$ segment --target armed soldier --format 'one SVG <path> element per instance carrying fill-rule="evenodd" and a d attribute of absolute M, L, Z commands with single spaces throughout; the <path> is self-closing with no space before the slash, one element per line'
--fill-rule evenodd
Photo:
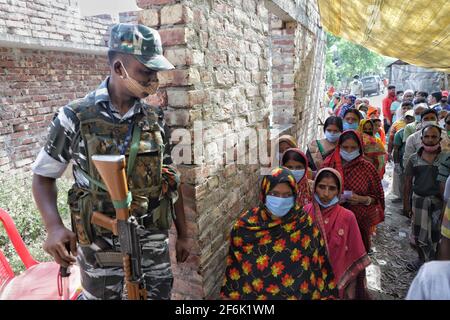
<path fill-rule="evenodd" d="M 102 184 L 102 180 L 92 161 L 92 155 L 122 155 L 126 156 L 128 187 L 132 195 L 130 209 L 140 226 L 141 262 L 148 299 L 170 299 L 173 280 L 170 263 L 168 244 L 168 233 L 175 210 L 176 214 L 175 223 L 178 235 L 176 246 L 177 262 L 183 262 L 188 258 L 189 252 L 184 214 L 178 174 L 171 166 L 167 131 L 165 127 L 162 111 L 143 103 L 141 99 L 156 93 L 158 86 L 157 71 L 174 69 L 172 64 L 162 55 L 161 39 L 157 31 L 142 25 L 118 24 L 111 29 L 108 56 L 110 68 L 110 74 L 97 89 L 61 108 L 54 117 L 49 129 L 48 139 L 33 165 L 33 194 L 48 233 L 44 248 L 61 265 L 66 267 L 78 260 L 80 267 L 84 299 L 121 299 L 123 295 L 124 279 L 119 240 L 111 231 L 91 223 L 94 211 L 99 211 L 110 217 L 114 217 L 115 213 L 112 201 Z M 71 160 L 75 183 L 69 191 L 69 205 L 71 212 L 72 232 L 63 225 L 56 205 L 57 193 L 55 182 L 63 173 Z"/>

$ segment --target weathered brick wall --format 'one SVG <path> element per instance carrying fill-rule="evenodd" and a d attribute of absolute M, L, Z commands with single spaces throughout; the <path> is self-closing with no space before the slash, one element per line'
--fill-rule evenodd
<path fill-rule="evenodd" d="M 18 169 L 28 170 L 41 146 L 46 134 L 46 129 L 55 111 L 69 101 L 83 96 L 98 85 L 107 73 L 105 41 L 108 27 L 112 21 L 95 18 L 82 18 L 76 1 L 70 0 L 47 1 L 43 0 L 15 1 L 0 0 L 0 173 Z"/>
<path fill-rule="evenodd" d="M 316 1 L 286 0 L 265 1 L 270 11 L 277 16 L 271 20 L 272 54 L 273 59 L 272 76 L 273 100 L 273 125 L 284 127 L 284 133 L 289 133 L 298 139 L 299 146 L 302 150 L 306 150 L 306 144 L 313 138 L 319 138 L 323 134 L 319 122 L 325 120 L 325 110 L 322 105 L 324 96 L 325 36 L 320 24 L 320 18 Z"/>
<path fill-rule="evenodd" d="M 268 66 L 268 13 L 261 1 L 216 1 L 212 2 L 194 1 L 136 1 L 140 7 L 146 9 L 141 14 L 140 22 L 159 28 L 165 48 L 165 55 L 176 64 L 177 70 L 161 73 L 161 84 L 167 86 L 167 118 L 172 127 L 192 129 L 196 121 L 202 121 L 203 129 L 202 155 L 199 163 L 179 166 L 183 174 L 185 204 L 193 250 L 189 263 L 172 268 L 176 277 L 173 298 L 178 299 L 216 297 L 222 281 L 228 244 L 227 240 L 233 221 L 242 210 L 256 203 L 258 167 L 254 165 L 219 164 L 220 160 L 224 159 L 224 153 L 220 146 L 226 134 L 243 133 L 245 128 L 267 127 L 269 108 L 266 99 L 268 92 L 267 78 Z"/>
<path fill-rule="evenodd" d="M 295 89 L 294 85 L 295 49 L 295 40 L 296 22 L 285 22 L 271 13 L 270 27 L 272 58 L 272 99 L 273 111 L 272 124 L 283 126 L 291 125 L 295 122 L 294 115 L 294 93 Z"/>
<path fill-rule="evenodd" d="M 302 28 L 297 28 L 296 43 L 300 49 L 299 53 L 296 57 L 296 63 L 294 81 L 297 89 L 295 92 L 294 101 L 296 112 L 296 121 L 295 130 L 300 148 L 306 151 L 306 144 L 312 139 L 320 138 L 323 134 L 322 127 L 319 127 L 319 121 L 324 121 L 326 117 L 323 105 L 324 89 L 325 84 L 324 79 L 324 65 L 325 39 L 324 35 L 319 33 L 313 34 Z"/>
<path fill-rule="evenodd" d="M 78 2 L 74 0 L 0 0 L 0 40 L 16 40 L 12 37 L 21 37 L 20 41 L 33 43 L 39 40 L 41 44 L 66 46 L 62 42 L 68 42 L 73 45 L 92 46 L 105 46 L 105 41 L 104 36 L 111 22 L 95 17 L 91 17 L 83 18 L 80 13 Z"/>
<path fill-rule="evenodd" d="M 0 47 L 0 173 L 21 168 L 28 170 L 46 136 L 46 129 L 55 111 L 73 99 L 82 97 L 100 83 L 107 71 L 106 57 L 86 54 L 74 54 L 62 52 Z"/>

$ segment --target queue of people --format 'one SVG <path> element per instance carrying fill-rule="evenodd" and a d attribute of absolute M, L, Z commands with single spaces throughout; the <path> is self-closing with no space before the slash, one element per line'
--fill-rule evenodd
<path fill-rule="evenodd" d="M 450 210 L 443 195 L 450 195 L 450 150 L 450 114 L 441 120 L 441 112 L 450 108 L 440 103 L 429 106 L 434 100 L 424 100 L 422 91 L 415 94 L 412 90 L 396 91 L 394 86 L 390 86 L 382 108 L 373 107 L 368 100 L 349 95 L 342 97 L 334 91 L 330 97 L 329 116 L 323 124 L 324 138 L 312 140 L 302 151 L 292 136 L 279 137 L 277 158 L 280 164 L 268 175 L 263 177 L 260 188 L 260 203 L 256 207 L 242 213 L 231 231 L 226 273 L 220 296 L 225 299 L 371 299 L 366 282 L 366 267 L 370 265 L 371 241 L 378 224 L 384 221 L 385 200 L 382 182 L 387 161 L 394 161 L 393 195 L 403 201 L 404 214 L 411 218 L 411 244 L 418 253 L 418 261 L 411 261 L 407 267 L 410 271 L 417 271 L 423 263 L 439 258 L 450 260 Z"/>

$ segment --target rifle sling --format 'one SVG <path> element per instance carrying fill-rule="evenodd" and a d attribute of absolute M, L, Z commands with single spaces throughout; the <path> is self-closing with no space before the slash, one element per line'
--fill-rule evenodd
<path fill-rule="evenodd" d="M 87 173 L 84 170 L 80 170 L 80 171 L 87 180 L 101 189 L 107 192 L 108 192 L 106 185 L 99 181 L 93 178 Z"/>
<path fill-rule="evenodd" d="M 141 135 L 141 128 L 139 125 L 135 125 L 133 131 L 132 138 L 129 155 L 127 166 L 127 177 L 130 177 L 136 158 L 139 148 L 140 141 Z"/>
<path fill-rule="evenodd" d="M 141 130 L 140 126 L 134 126 L 131 145 L 130 147 L 130 151 L 127 166 L 127 177 L 130 177 L 136 159 L 139 148 L 140 138 L 141 134 Z M 132 196 L 130 192 L 129 192 L 126 199 L 119 201 L 112 201 L 115 208 L 117 209 L 122 208 L 126 208 L 130 206 L 132 200 Z M 83 170 L 79 170 L 87 180 L 101 189 L 108 192 L 106 185 L 99 181 L 93 178 L 87 173 Z"/>

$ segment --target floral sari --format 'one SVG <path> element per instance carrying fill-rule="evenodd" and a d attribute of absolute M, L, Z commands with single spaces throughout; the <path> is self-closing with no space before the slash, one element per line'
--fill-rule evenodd
<path fill-rule="evenodd" d="M 297 204 L 284 216 L 280 218 L 273 216 L 264 204 L 266 196 L 273 187 L 280 183 L 287 183 L 295 194 L 297 187 L 294 176 L 287 168 L 277 168 L 262 179 L 260 196 L 261 204 L 257 207 L 242 213 L 231 230 L 229 253 L 226 260 L 226 268 L 224 281 L 221 290 L 221 297 L 228 299 L 248 299 L 252 300 L 281 299 L 336 299 L 338 295 L 333 273 L 326 253 L 325 242 L 318 227 L 316 226 L 313 215 L 305 213 Z"/>

